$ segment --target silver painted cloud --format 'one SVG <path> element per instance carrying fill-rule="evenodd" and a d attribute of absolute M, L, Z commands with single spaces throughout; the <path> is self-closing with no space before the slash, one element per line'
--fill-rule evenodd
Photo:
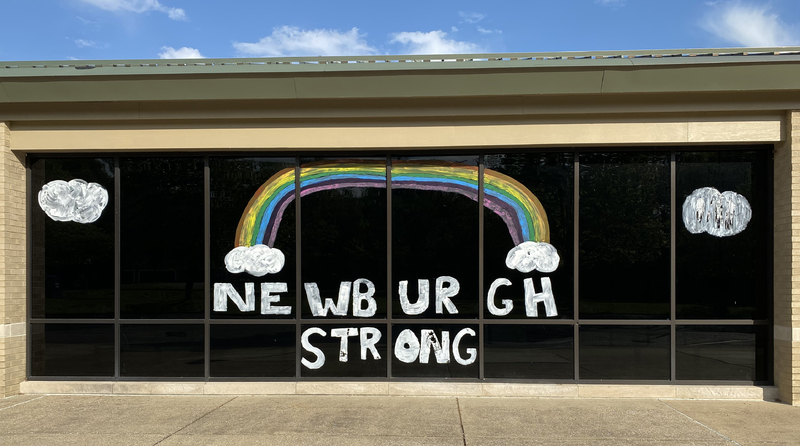
<path fill-rule="evenodd" d="M 72 221 L 85 224 L 94 222 L 99 218 L 108 203 L 108 192 L 100 185 L 96 183 L 89 183 L 80 179 L 74 179 L 68 182 L 61 180 L 54 180 L 44 185 L 38 195 L 38 202 L 43 211 L 53 220 L 65 222 Z"/>
<path fill-rule="evenodd" d="M 269 274 L 274 274 L 280 272 L 284 266 L 285 260 L 284 254 L 278 248 L 271 248 L 263 244 L 260 244 L 248 247 L 240 246 L 230 251 L 225 257 L 225 264 L 228 271 L 232 273 L 239 273 L 246 272 L 254 276 L 259 277 Z"/>
<path fill-rule="evenodd" d="M 536 270 L 547 273 L 555 271 L 559 264 L 560 258 L 555 247 L 545 242 L 538 242 L 528 241 L 520 244 L 510 250 L 507 255 L 506 262 L 507 267 L 511 269 L 516 269 L 521 272 L 526 273 Z"/>
<path fill-rule="evenodd" d="M 717 189 L 710 187 L 698 188 L 688 196 L 684 202 L 682 210 L 682 215 L 685 226 L 688 231 L 694 234 L 706 232 L 713 236 L 724 237 L 735 235 L 745 230 L 752 216 L 752 211 L 749 203 L 745 197 L 732 191 L 727 191 L 720 193 Z"/>

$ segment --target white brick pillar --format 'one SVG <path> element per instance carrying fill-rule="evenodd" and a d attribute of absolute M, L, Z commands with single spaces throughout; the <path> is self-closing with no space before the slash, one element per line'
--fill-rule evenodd
<path fill-rule="evenodd" d="M 19 393 L 19 384 L 26 379 L 26 214 L 26 177 L 24 156 L 18 156 L 11 152 L 11 133 L 8 123 L 0 122 L 0 146 L 2 153 L 0 160 L 0 398 Z"/>
<path fill-rule="evenodd" d="M 800 111 L 791 111 L 786 114 L 785 141 L 776 145 L 774 165 L 774 354 L 774 380 L 779 389 L 781 401 L 795 405 L 800 405 Z"/>

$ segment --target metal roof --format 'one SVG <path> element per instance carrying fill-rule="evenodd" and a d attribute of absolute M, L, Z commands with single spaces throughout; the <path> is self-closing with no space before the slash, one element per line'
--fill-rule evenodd
<path fill-rule="evenodd" d="M 521 68 L 589 67 L 606 66 L 640 66 L 690 64 L 741 63 L 800 61 L 800 47 L 764 47 L 760 48 L 732 48 L 653 50 L 562 52 L 462 54 L 351 56 L 206 59 L 103 60 L 57 61 L 16 61 L 0 62 L 0 77 L 100 75 L 190 74 L 233 73 L 256 73 L 352 71 L 372 71 L 395 70 Z"/>
<path fill-rule="evenodd" d="M 692 94 L 700 93 L 781 92 L 800 92 L 800 47 L 776 48 L 744 48 L 489 54 L 320 57 L 237 59 L 0 62 L 0 105 L 13 103 L 223 100 L 431 98 L 448 97 L 572 95 L 638 93 Z"/>

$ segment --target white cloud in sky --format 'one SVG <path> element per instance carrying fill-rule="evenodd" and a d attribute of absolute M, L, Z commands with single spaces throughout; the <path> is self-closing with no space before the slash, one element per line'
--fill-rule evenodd
<path fill-rule="evenodd" d="M 258 56 L 331 56 L 354 55 L 371 55 L 377 53 L 377 49 L 369 45 L 365 39 L 366 34 L 361 34 L 355 27 L 346 32 L 330 29 L 315 29 L 307 30 L 291 26 L 274 27 L 271 35 L 265 37 L 254 43 L 240 42 L 234 42 L 233 46 L 241 55 Z"/>
<path fill-rule="evenodd" d="M 483 27 L 478 26 L 476 30 L 482 34 L 502 34 L 502 30 L 498 30 L 496 29 L 494 30 L 482 28 Z"/>
<path fill-rule="evenodd" d="M 85 25 L 97 24 L 97 22 L 90 20 L 84 18 L 79 16 L 77 16 L 75 17 Z"/>
<path fill-rule="evenodd" d="M 459 16 L 464 22 L 472 24 L 479 22 L 486 17 L 486 14 L 473 12 L 467 12 L 459 11 Z"/>
<path fill-rule="evenodd" d="M 198 49 L 193 48 L 189 47 L 182 47 L 178 49 L 172 48 L 174 47 L 165 46 L 161 48 L 162 52 L 158 54 L 161 59 L 190 59 L 205 58 Z"/>
<path fill-rule="evenodd" d="M 392 34 L 392 39 L 389 43 L 398 43 L 404 46 L 403 52 L 409 54 L 446 54 L 469 53 L 481 52 L 484 50 L 476 44 L 471 42 L 451 40 L 446 38 L 447 34 L 441 30 L 426 32 L 402 32 Z"/>
<path fill-rule="evenodd" d="M 613 7 L 617 7 L 624 6 L 625 2 L 625 0 L 595 0 L 595 3 L 599 4 L 603 6 Z"/>
<path fill-rule="evenodd" d="M 456 26 L 452 26 L 451 28 L 451 32 L 458 32 L 459 30 Z"/>
<path fill-rule="evenodd" d="M 188 20 L 184 10 L 180 8 L 171 7 L 163 5 L 157 0 L 79 0 L 107 11 L 124 11 L 138 13 L 142 13 L 151 11 L 155 11 L 167 14 L 170 19 L 179 21 Z"/>
<path fill-rule="evenodd" d="M 103 45 L 96 43 L 95 41 L 82 39 L 78 39 L 73 41 L 79 48 L 87 48 L 87 47 L 100 49 L 105 48 L 108 46 L 107 44 Z"/>
<path fill-rule="evenodd" d="M 797 27 L 788 25 L 781 20 L 778 14 L 771 13 L 769 4 L 759 5 L 737 1 L 715 2 L 710 5 L 713 9 L 700 24 L 705 30 L 732 44 L 750 47 L 764 47 L 796 45 L 800 44 L 800 34 Z"/>

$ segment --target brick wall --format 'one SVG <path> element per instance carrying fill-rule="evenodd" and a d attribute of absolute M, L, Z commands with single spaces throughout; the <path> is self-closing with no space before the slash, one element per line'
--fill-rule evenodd
<path fill-rule="evenodd" d="M 775 344 L 774 348 L 775 360 L 774 377 L 775 383 L 779 388 L 781 400 L 796 405 L 800 405 L 800 111 L 792 111 L 787 114 L 786 125 L 786 138 L 784 142 L 776 146 L 774 168 L 774 300 Z"/>
<path fill-rule="evenodd" d="M 0 147 L 2 151 L 0 158 L 0 398 L 19 393 L 19 385 L 26 377 L 25 329 L 26 325 L 26 244 L 25 177 L 24 158 L 20 158 L 11 152 L 11 135 L 7 123 L 0 122 Z"/>

